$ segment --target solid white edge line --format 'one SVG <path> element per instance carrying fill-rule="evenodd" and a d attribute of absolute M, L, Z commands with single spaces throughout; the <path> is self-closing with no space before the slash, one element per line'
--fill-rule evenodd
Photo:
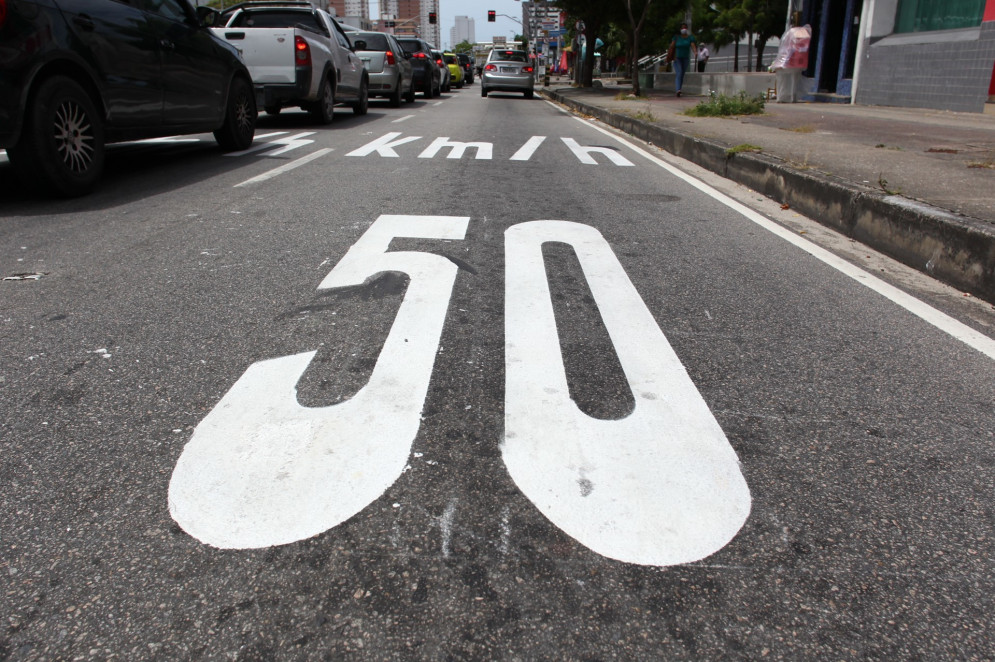
<path fill-rule="evenodd" d="M 576 120 L 610 137 L 704 193 L 742 215 L 759 226 L 810 254 L 814 257 L 900 306 L 933 326 L 994 360 L 995 356 L 995 340 L 983 334 L 869 273 L 827 250 L 822 248 L 720 192 L 709 185 L 658 158 L 642 148 L 608 130 L 597 125 L 593 122 L 564 111 Z M 545 101 L 559 109 L 552 101 Z"/>
<path fill-rule="evenodd" d="M 313 153 L 266 172 L 235 185 L 234 187 L 242 187 L 268 180 L 323 156 L 334 150 L 331 148 L 322 148 Z"/>

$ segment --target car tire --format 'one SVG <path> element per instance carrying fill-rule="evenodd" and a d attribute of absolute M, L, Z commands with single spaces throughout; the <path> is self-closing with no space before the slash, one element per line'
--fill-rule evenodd
<path fill-rule="evenodd" d="M 405 102 L 409 103 L 413 103 L 415 100 L 415 92 L 414 81 L 412 80 L 411 84 L 405 97 Z"/>
<path fill-rule="evenodd" d="M 323 125 L 331 124 L 334 119 L 335 93 L 334 86 L 331 80 L 327 77 L 323 80 L 319 95 L 318 100 L 312 103 L 308 109 L 311 116 L 314 120 Z"/>
<path fill-rule="evenodd" d="M 528 99 L 533 99 L 534 95 L 534 94 L 533 90 L 526 90 L 524 93 L 525 98 Z"/>
<path fill-rule="evenodd" d="M 434 85 L 433 81 L 430 76 L 429 79 L 425 82 L 424 86 L 423 93 L 425 99 L 430 99 L 433 97 Z"/>
<path fill-rule="evenodd" d="M 224 124 L 214 132 L 214 137 L 224 151 L 239 151 L 247 149 L 253 141 L 257 115 L 254 92 L 251 84 L 245 78 L 237 77 L 232 80 L 226 105 Z"/>
<path fill-rule="evenodd" d="M 481 86 L 481 96 L 483 97 L 487 97 L 488 93 L 487 89 L 482 85 Z"/>
<path fill-rule="evenodd" d="M 24 127 L 19 142 L 8 150 L 9 159 L 24 182 L 31 187 L 38 187 L 65 197 L 75 197 L 91 192 L 102 173 L 105 157 L 103 120 L 89 93 L 81 86 L 67 76 L 54 76 L 40 85 L 25 113 Z"/>
<path fill-rule="evenodd" d="M 457 83 L 457 87 L 458 89 L 462 89 L 464 86 L 464 84 L 461 79 L 461 81 Z"/>
<path fill-rule="evenodd" d="M 403 82 L 400 76 L 399 76 L 396 82 L 394 90 L 389 97 L 389 103 L 391 107 L 396 108 L 400 107 L 402 103 L 402 92 L 401 88 Z"/>
<path fill-rule="evenodd" d="M 364 77 L 360 86 L 359 100 L 352 105 L 354 115 L 359 116 L 363 116 L 367 114 L 368 110 L 369 95 L 368 94 L 368 82 Z"/>

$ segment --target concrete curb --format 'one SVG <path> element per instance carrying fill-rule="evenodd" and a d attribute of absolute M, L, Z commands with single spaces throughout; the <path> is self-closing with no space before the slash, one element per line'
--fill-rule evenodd
<path fill-rule="evenodd" d="M 730 146 L 685 134 L 675 129 L 650 123 L 573 99 L 554 90 L 543 89 L 540 94 L 578 112 L 589 116 L 752 189 L 852 238 L 955 287 L 995 303 L 995 226 L 984 221 L 963 216 L 900 196 L 887 194 L 877 189 L 859 186 L 824 173 L 796 168 L 772 155 L 745 152 L 729 155 L 727 150 Z"/>

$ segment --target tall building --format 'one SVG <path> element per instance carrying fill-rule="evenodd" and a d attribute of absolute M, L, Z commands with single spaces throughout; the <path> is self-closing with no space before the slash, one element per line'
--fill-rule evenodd
<path fill-rule="evenodd" d="M 348 16 L 351 17 L 369 17 L 369 0 L 328 0 L 329 11 L 334 15 L 342 17 Z"/>
<path fill-rule="evenodd" d="M 466 16 L 457 16 L 455 19 L 455 25 L 450 31 L 450 47 L 454 47 L 458 44 L 467 41 L 472 44 L 476 42 L 475 35 L 475 24 L 474 19 Z"/>
<path fill-rule="evenodd" d="M 378 29 L 391 31 L 396 35 L 419 36 L 437 47 L 441 47 L 441 33 L 439 27 L 441 20 L 438 7 L 438 0 L 379 0 L 380 12 Z M 434 25 L 429 22 L 429 15 L 432 11 L 436 14 L 437 21 Z M 393 22 L 393 28 L 387 28 L 386 21 Z"/>

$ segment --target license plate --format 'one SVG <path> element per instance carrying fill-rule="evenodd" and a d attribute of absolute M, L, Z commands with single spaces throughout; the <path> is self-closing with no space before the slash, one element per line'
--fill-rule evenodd
<path fill-rule="evenodd" d="M 514 67 L 500 67 L 500 72 L 503 73 L 518 73 L 518 69 Z"/>

